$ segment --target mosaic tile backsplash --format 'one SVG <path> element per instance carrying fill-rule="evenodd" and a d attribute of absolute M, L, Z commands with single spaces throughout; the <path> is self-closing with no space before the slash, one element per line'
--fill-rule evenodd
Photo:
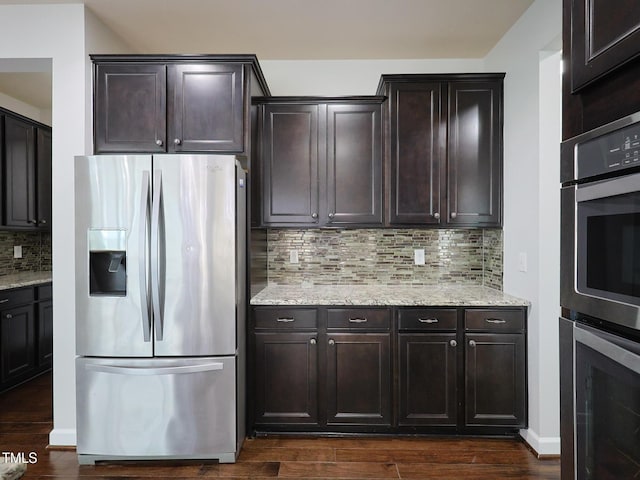
<path fill-rule="evenodd" d="M 454 284 L 483 285 L 502 290 L 503 255 L 502 230 L 497 229 L 313 229 L 269 229 L 267 238 L 268 252 L 268 283 L 285 285 L 308 284 L 326 285 L 335 284 L 395 284 L 432 285 L 441 283 Z M 425 265 L 414 265 L 414 249 L 425 249 Z M 291 264 L 289 255 L 291 250 L 298 250 L 299 263 Z"/>
<path fill-rule="evenodd" d="M 0 276 L 15 273 L 47 270 L 51 270 L 51 232 L 24 232 L 0 231 Z M 13 247 L 18 245 L 22 246 L 22 258 L 18 259 L 13 258 L 14 251 Z"/>

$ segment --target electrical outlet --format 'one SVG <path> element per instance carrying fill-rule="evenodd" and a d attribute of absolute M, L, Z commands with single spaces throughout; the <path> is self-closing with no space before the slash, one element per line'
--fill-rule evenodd
<path fill-rule="evenodd" d="M 14 251 L 14 255 L 13 253 L 15 259 L 19 259 L 23 257 L 22 246 L 15 246 L 13 247 Z"/>
<path fill-rule="evenodd" d="M 296 250 L 290 250 L 289 255 L 289 260 L 291 264 L 295 264 L 299 263 L 299 258 L 298 251 Z"/>
<path fill-rule="evenodd" d="M 526 273 L 528 269 L 528 264 L 527 266 L 528 261 L 527 254 L 524 252 L 520 252 L 518 255 L 518 269 L 520 272 L 524 272 Z"/>
<path fill-rule="evenodd" d="M 425 263 L 425 250 L 423 249 L 414 249 L 414 261 L 415 265 L 424 265 Z"/>

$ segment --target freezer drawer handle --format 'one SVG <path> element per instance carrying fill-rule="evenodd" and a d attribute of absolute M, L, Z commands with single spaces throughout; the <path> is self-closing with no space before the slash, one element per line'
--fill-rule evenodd
<path fill-rule="evenodd" d="M 356 318 L 352 317 L 348 319 L 350 323 L 365 323 L 367 322 L 367 318 L 366 317 L 362 318 Z"/>
<path fill-rule="evenodd" d="M 294 322 L 295 320 L 295 318 L 289 317 L 279 317 L 278 319 L 277 317 L 277 322 L 286 323 Z"/>
<path fill-rule="evenodd" d="M 149 203 L 150 181 L 150 174 L 147 170 L 142 172 L 142 192 L 139 212 L 141 213 L 140 217 L 139 234 L 139 272 L 141 313 L 143 330 L 143 342 L 151 342 L 151 320 L 147 282 L 147 258 L 146 258 L 148 246 L 147 241 L 147 232 L 149 221 Z"/>
<path fill-rule="evenodd" d="M 96 372 L 113 374 L 134 375 L 144 376 L 159 375 L 179 374 L 196 373 L 210 371 L 223 370 L 224 364 L 220 362 L 212 363 L 165 367 L 145 367 L 123 366 L 117 366 L 94 364 L 86 364 L 87 370 L 91 370 Z"/>
<path fill-rule="evenodd" d="M 437 323 L 440 321 L 436 318 L 418 318 L 418 321 L 421 323 L 425 323 L 430 324 Z"/>

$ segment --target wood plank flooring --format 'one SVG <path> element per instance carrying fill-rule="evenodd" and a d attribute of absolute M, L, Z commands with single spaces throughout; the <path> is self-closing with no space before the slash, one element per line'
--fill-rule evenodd
<path fill-rule="evenodd" d="M 95 466 L 78 466 L 75 451 L 50 450 L 46 447 L 52 424 L 51 374 L 46 374 L 20 387 L 0 396 L 0 452 L 36 452 L 37 463 L 28 465 L 24 480 L 90 479 L 95 480 L 150 480 L 212 478 L 223 478 L 227 480 L 306 479 L 356 480 L 361 479 L 460 479 L 480 480 L 511 479 L 530 480 L 535 479 L 560 480 L 559 460 L 538 460 L 521 441 L 502 439 L 418 438 L 305 438 L 275 437 L 247 439 L 237 464 L 225 464 L 194 462 L 171 464 L 163 462 L 146 462 L 119 464 L 102 464 Z"/>

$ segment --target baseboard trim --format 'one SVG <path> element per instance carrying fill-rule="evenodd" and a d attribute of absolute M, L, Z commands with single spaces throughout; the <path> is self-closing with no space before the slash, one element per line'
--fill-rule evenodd
<path fill-rule="evenodd" d="M 76 438 L 76 429 L 68 429 L 54 428 L 49 435 L 49 448 L 64 447 L 75 447 L 77 443 Z"/>
<path fill-rule="evenodd" d="M 540 437 L 537 433 L 530 429 L 526 430 L 520 430 L 520 435 L 533 451 L 539 459 L 558 458 L 560 455 L 560 437 Z"/>

